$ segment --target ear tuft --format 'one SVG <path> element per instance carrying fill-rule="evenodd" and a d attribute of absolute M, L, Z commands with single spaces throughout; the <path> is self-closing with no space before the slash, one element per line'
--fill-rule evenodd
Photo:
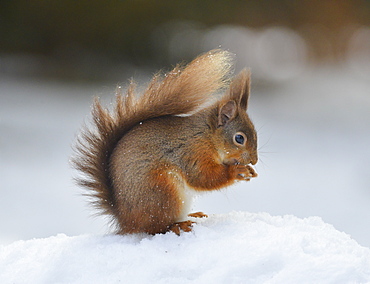
<path fill-rule="evenodd" d="M 230 85 L 229 93 L 230 95 L 230 99 L 231 99 L 235 100 L 242 109 L 245 110 L 247 109 L 250 92 L 250 88 L 251 74 L 250 70 L 244 69 L 235 77 Z"/>
<path fill-rule="evenodd" d="M 231 100 L 221 106 L 219 110 L 218 119 L 218 126 L 222 126 L 224 125 L 231 120 L 233 120 L 235 117 L 237 113 L 237 106 L 235 101 L 233 100 Z"/>

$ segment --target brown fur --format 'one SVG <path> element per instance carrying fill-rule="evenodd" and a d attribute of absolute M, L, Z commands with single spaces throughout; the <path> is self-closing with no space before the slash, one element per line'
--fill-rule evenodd
<path fill-rule="evenodd" d="M 184 68 L 178 66 L 163 78 L 156 74 L 143 94 L 136 100 L 134 92 L 134 84 L 131 83 L 125 95 L 117 95 L 116 106 L 113 113 L 102 107 L 96 99 L 93 108 L 93 121 L 96 129 L 84 131 L 76 146 L 77 156 L 73 161 L 76 168 L 86 175 L 78 181 L 81 185 L 90 190 L 94 199 L 94 204 L 106 214 L 111 215 L 118 226 L 118 234 L 144 232 L 153 234 L 164 232 L 172 228 L 186 228 L 191 223 L 180 220 L 183 213 L 187 187 L 197 190 L 215 190 L 231 184 L 236 180 L 247 180 L 257 175 L 248 164 L 257 162 L 256 137 L 254 127 L 246 113 L 250 83 L 250 73 L 243 70 L 231 84 L 229 91 L 220 101 L 189 116 L 181 117 L 176 115 L 192 113 L 209 100 L 209 95 L 226 86 L 231 67 L 229 53 L 221 50 L 214 50 L 197 58 Z M 241 131 L 248 136 L 248 143 L 241 147 L 236 147 L 231 139 L 236 131 Z"/>

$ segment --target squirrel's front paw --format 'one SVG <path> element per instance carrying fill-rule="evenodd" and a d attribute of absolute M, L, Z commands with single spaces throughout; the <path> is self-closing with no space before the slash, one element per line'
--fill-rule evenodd
<path fill-rule="evenodd" d="M 242 165 L 238 164 L 236 168 L 236 179 L 241 180 L 245 180 L 249 181 L 250 179 L 258 176 L 258 175 L 254 169 L 249 165 Z"/>

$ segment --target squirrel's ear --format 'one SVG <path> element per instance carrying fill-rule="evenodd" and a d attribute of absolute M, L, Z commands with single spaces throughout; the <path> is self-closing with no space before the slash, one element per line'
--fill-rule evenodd
<path fill-rule="evenodd" d="M 250 82 L 251 74 L 250 70 L 243 69 L 233 80 L 230 86 L 229 93 L 230 91 L 230 98 L 234 99 L 240 106 L 243 110 L 247 109 L 250 92 Z"/>
<path fill-rule="evenodd" d="M 231 100 L 226 103 L 220 106 L 222 107 L 219 108 L 218 121 L 218 126 L 222 126 L 224 125 L 229 121 L 235 118 L 235 117 L 237 113 L 237 106 L 235 101 L 233 100 Z"/>

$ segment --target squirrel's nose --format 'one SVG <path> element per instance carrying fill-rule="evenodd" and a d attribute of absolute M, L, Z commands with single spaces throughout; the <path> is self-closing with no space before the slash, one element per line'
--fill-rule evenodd
<path fill-rule="evenodd" d="M 251 155 L 251 159 L 250 162 L 253 166 L 254 165 L 258 162 L 258 159 L 257 154 L 255 155 Z"/>

